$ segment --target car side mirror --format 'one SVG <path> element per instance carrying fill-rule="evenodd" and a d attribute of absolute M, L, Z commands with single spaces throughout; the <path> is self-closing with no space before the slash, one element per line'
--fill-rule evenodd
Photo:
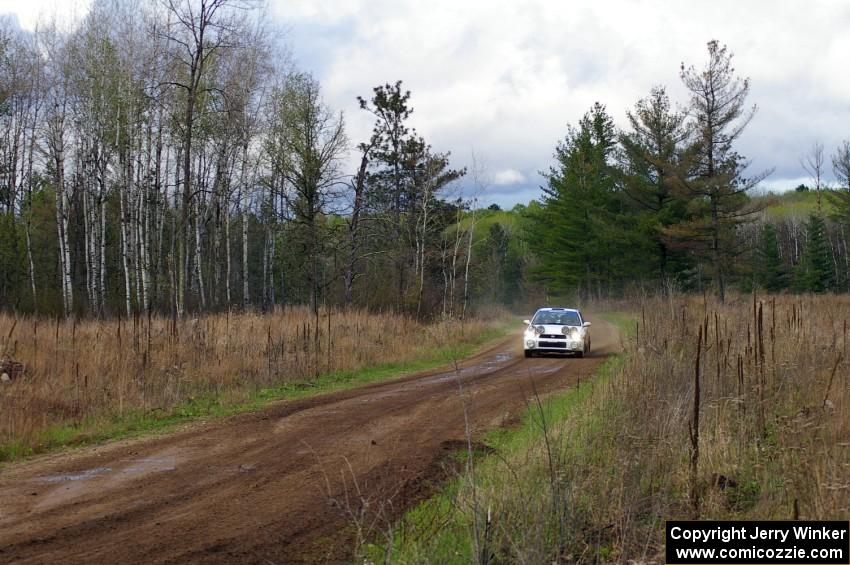
<path fill-rule="evenodd" d="M 591 322 L 587 321 L 585 321 L 584 323 L 583 321 L 582 327 L 590 327 L 592 325 Z"/>
<path fill-rule="evenodd" d="M 531 324 L 530 320 L 526 319 L 522 321 L 524 322 L 523 323 L 527 325 L 530 325 Z"/>

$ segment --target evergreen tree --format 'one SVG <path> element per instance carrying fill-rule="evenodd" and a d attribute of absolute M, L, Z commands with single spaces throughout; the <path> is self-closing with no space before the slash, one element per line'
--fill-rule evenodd
<path fill-rule="evenodd" d="M 805 292 L 823 292 L 832 288 L 834 280 L 834 273 L 829 246 L 827 241 L 826 228 L 823 218 L 817 214 L 811 214 L 806 225 L 807 243 L 795 272 L 794 288 L 798 291 Z"/>
<path fill-rule="evenodd" d="M 561 292 L 577 286 L 589 292 L 596 282 L 614 280 L 618 276 L 614 269 L 613 261 L 619 233 L 615 228 L 615 217 L 619 207 L 615 192 L 615 180 L 612 174 L 611 161 L 616 142 L 613 122 L 602 104 L 596 103 L 580 122 L 578 128 L 570 128 L 566 137 L 556 148 L 557 165 L 547 175 L 548 185 L 542 188 L 545 194 L 542 205 L 529 229 L 529 242 L 539 261 L 534 274 L 547 283 L 552 291 Z"/>
<path fill-rule="evenodd" d="M 725 296 L 726 281 L 734 265 L 734 258 L 741 252 L 737 229 L 755 210 L 751 205 L 747 192 L 767 176 L 768 172 L 749 178 L 743 176 L 748 162 L 734 150 L 734 144 L 756 111 L 755 107 L 745 108 L 746 98 L 749 93 L 749 80 L 736 77 L 732 63 L 732 54 L 715 40 L 708 43 L 709 61 L 702 70 L 682 66 L 681 79 L 691 96 L 690 111 L 695 120 L 694 136 L 691 145 L 678 162 L 667 166 L 673 185 L 700 210 L 697 219 L 687 219 L 666 229 L 665 233 L 672 243 L 689 248 L 712 265 L 718 299 L 722 301 Z"/>
<path fill-rule="evenodd" d="M 466 173 L 465 169 L 456 170 L 450 167 L 449 153 L 438 153 L 407 123 L 414 110 L 410 104 L 411 92 L 403 89 L 401 80 L 393 84 L 385 84 L 374 88 L 372 99 L 358 98 L 359 106 L 376 117 L 369 144 L 359 146 L 363 150 L 370 149 L 365 178 L 367 211 L 379 219 L 376 223 L 385 241 L 385 250 L 393 264 L 396 303 L 399 309 L 406 309 L 411 266 L 419 281 L 417 311 L 421 304 L 421 294 L 426 260 L 425 243 L 435 230 L 429 217 L 433 217 L 435 203 L 440 193 L 446 186 Z"/>
<path fill-rule="evenodd" d="M 780 254 L 779 243 L 775 227 L 769 223 L 764 223 L 758 247 L 755 254 L 755 282 L 762 288 L 772 293 L 787 288 L 787 279 L 785 269 Z"/>
<path fill-rule="evenodd" d="M 489 298 L 491 302 L 503 302 L 505 298 L 504 293 L 504 277 L 506 264 L 509 248 L 509 235 L 504 226 L 500 223 L 494 223 L 490 228 L 486 239 L 487 259 L 487 265 L 489 272 L 488 280 L 489 288 Z"/>
<path fill-rule="evenodd" d="M 665 164 L 677 163 L 683 149 L 683 144 L 689 137 L 690 129 L 686 122 L 686 114 L 672 109 L 664 87 L 658 86 L 653 88 L 649 96 L 636 104 L 634 110 L 627 113 L 631 130 L 620 135 L 621 153 L 621 176 L 625 194 L 637 208 L 640 219 L 639 224 L 654 247 L 650 260 L 653 267 L 659 271 L 662 278 L 666 278 L 672 261 L 674 272 L 686 267 L 681 252 L 677 253 L 663 236 L 663 228 L 682 221 L 688 216 L 687 200 L 671 190 L 665 171 Z"/>
<path fill-rule="evenodd" d="M 850 141 L 844 140 L 832 157 L 833 169 L 838 186 L 834 190 L 826 191 L 827 201 L 831 206 L 830 219 L 836 223 L 844 245 L 845 253 L 847 248 L 848 231 L 850 231 Z M 845 269 L 841 273 L 836 273 L 836 287 L 840 285 L 843 289 L 850 279 L 850 267 L 845 259 Z"/>
<path fill-rule="evenodd" d="M 407 197 L 409 193 L 407 189 L 411 184 L 411 171 L 405 166 L 411 152 L 417 152 L 423 145 L 415 131 L 409 127 L 408 120 L 413 112 L 410 103 L 411 91 L 402 89 L 402 80 L 392 84 L 385 84 L 374 88 L 372 99 L 357 96 L 360 108 L 369 112 L 376 118 L 369 144 L 371 148 L 371 160 L 368 164 L 369 171 L 366 176 L 368 191 L 367 200 L 370 211 L 385 219 L 380 223 L 383 234 L 391 244 L 390 254 L 395 278 L 396 304 L 399 309 L 403 308 L 409 261 L 409 250 L 404 239 L 406 228 L 406 215 L 414 207 Z"/>

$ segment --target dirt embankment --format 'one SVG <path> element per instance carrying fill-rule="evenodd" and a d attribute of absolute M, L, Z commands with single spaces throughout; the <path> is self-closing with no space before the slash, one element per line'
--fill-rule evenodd
<path fill-rule="evenodd" d="M 511 422 L 537 390 L 542 396 L 588 377 L 603 360 L 620 346 L 616 330 L 604 321 L 593 319 L 593 353 L 587 358 L 523 358 L 517 334 L 462 362 L 459 373 L 445 369 L 297 401 L 275 403 L 264 410 L 191 426 L 181 432 L 44 457 L 11 466 L 0 473 L 0 563 L 237 562 L 286 563 L 316 561 L 344 561 L 351 553 L 358 525 L 367 531 L 399 516 L 410 505 L 432 493 L 444 476 L 440 463 L 465 437 L 465 411 L 475 433 Z"/>

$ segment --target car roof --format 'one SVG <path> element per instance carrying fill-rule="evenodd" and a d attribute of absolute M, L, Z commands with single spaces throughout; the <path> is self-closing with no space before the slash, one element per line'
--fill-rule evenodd
<path fill-rule="evenodd" d="M 575 312 L 579 313 L 579 310 L 574 308 L 552 307 L 544 307 L 546 308 L 541 308 L 537 310 L 537 312 L 546 311 L 558 311 Z"/>

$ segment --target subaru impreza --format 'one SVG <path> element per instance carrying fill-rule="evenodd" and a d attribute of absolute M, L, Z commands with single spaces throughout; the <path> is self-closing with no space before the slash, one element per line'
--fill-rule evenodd
<path fill-rule="evenodd" d="M 579 310 L 575 309 L 557 307 L 539 308 L 531 320 L 523 320 L 527 327 L 523 335 L 523 346 L 525 357 L 531 357 L 538 353 L 550 353 L 573 354 L 581 358 L 590 351 L 591 341 L 589 329 L 591 323 L 585 320 Z"/>

